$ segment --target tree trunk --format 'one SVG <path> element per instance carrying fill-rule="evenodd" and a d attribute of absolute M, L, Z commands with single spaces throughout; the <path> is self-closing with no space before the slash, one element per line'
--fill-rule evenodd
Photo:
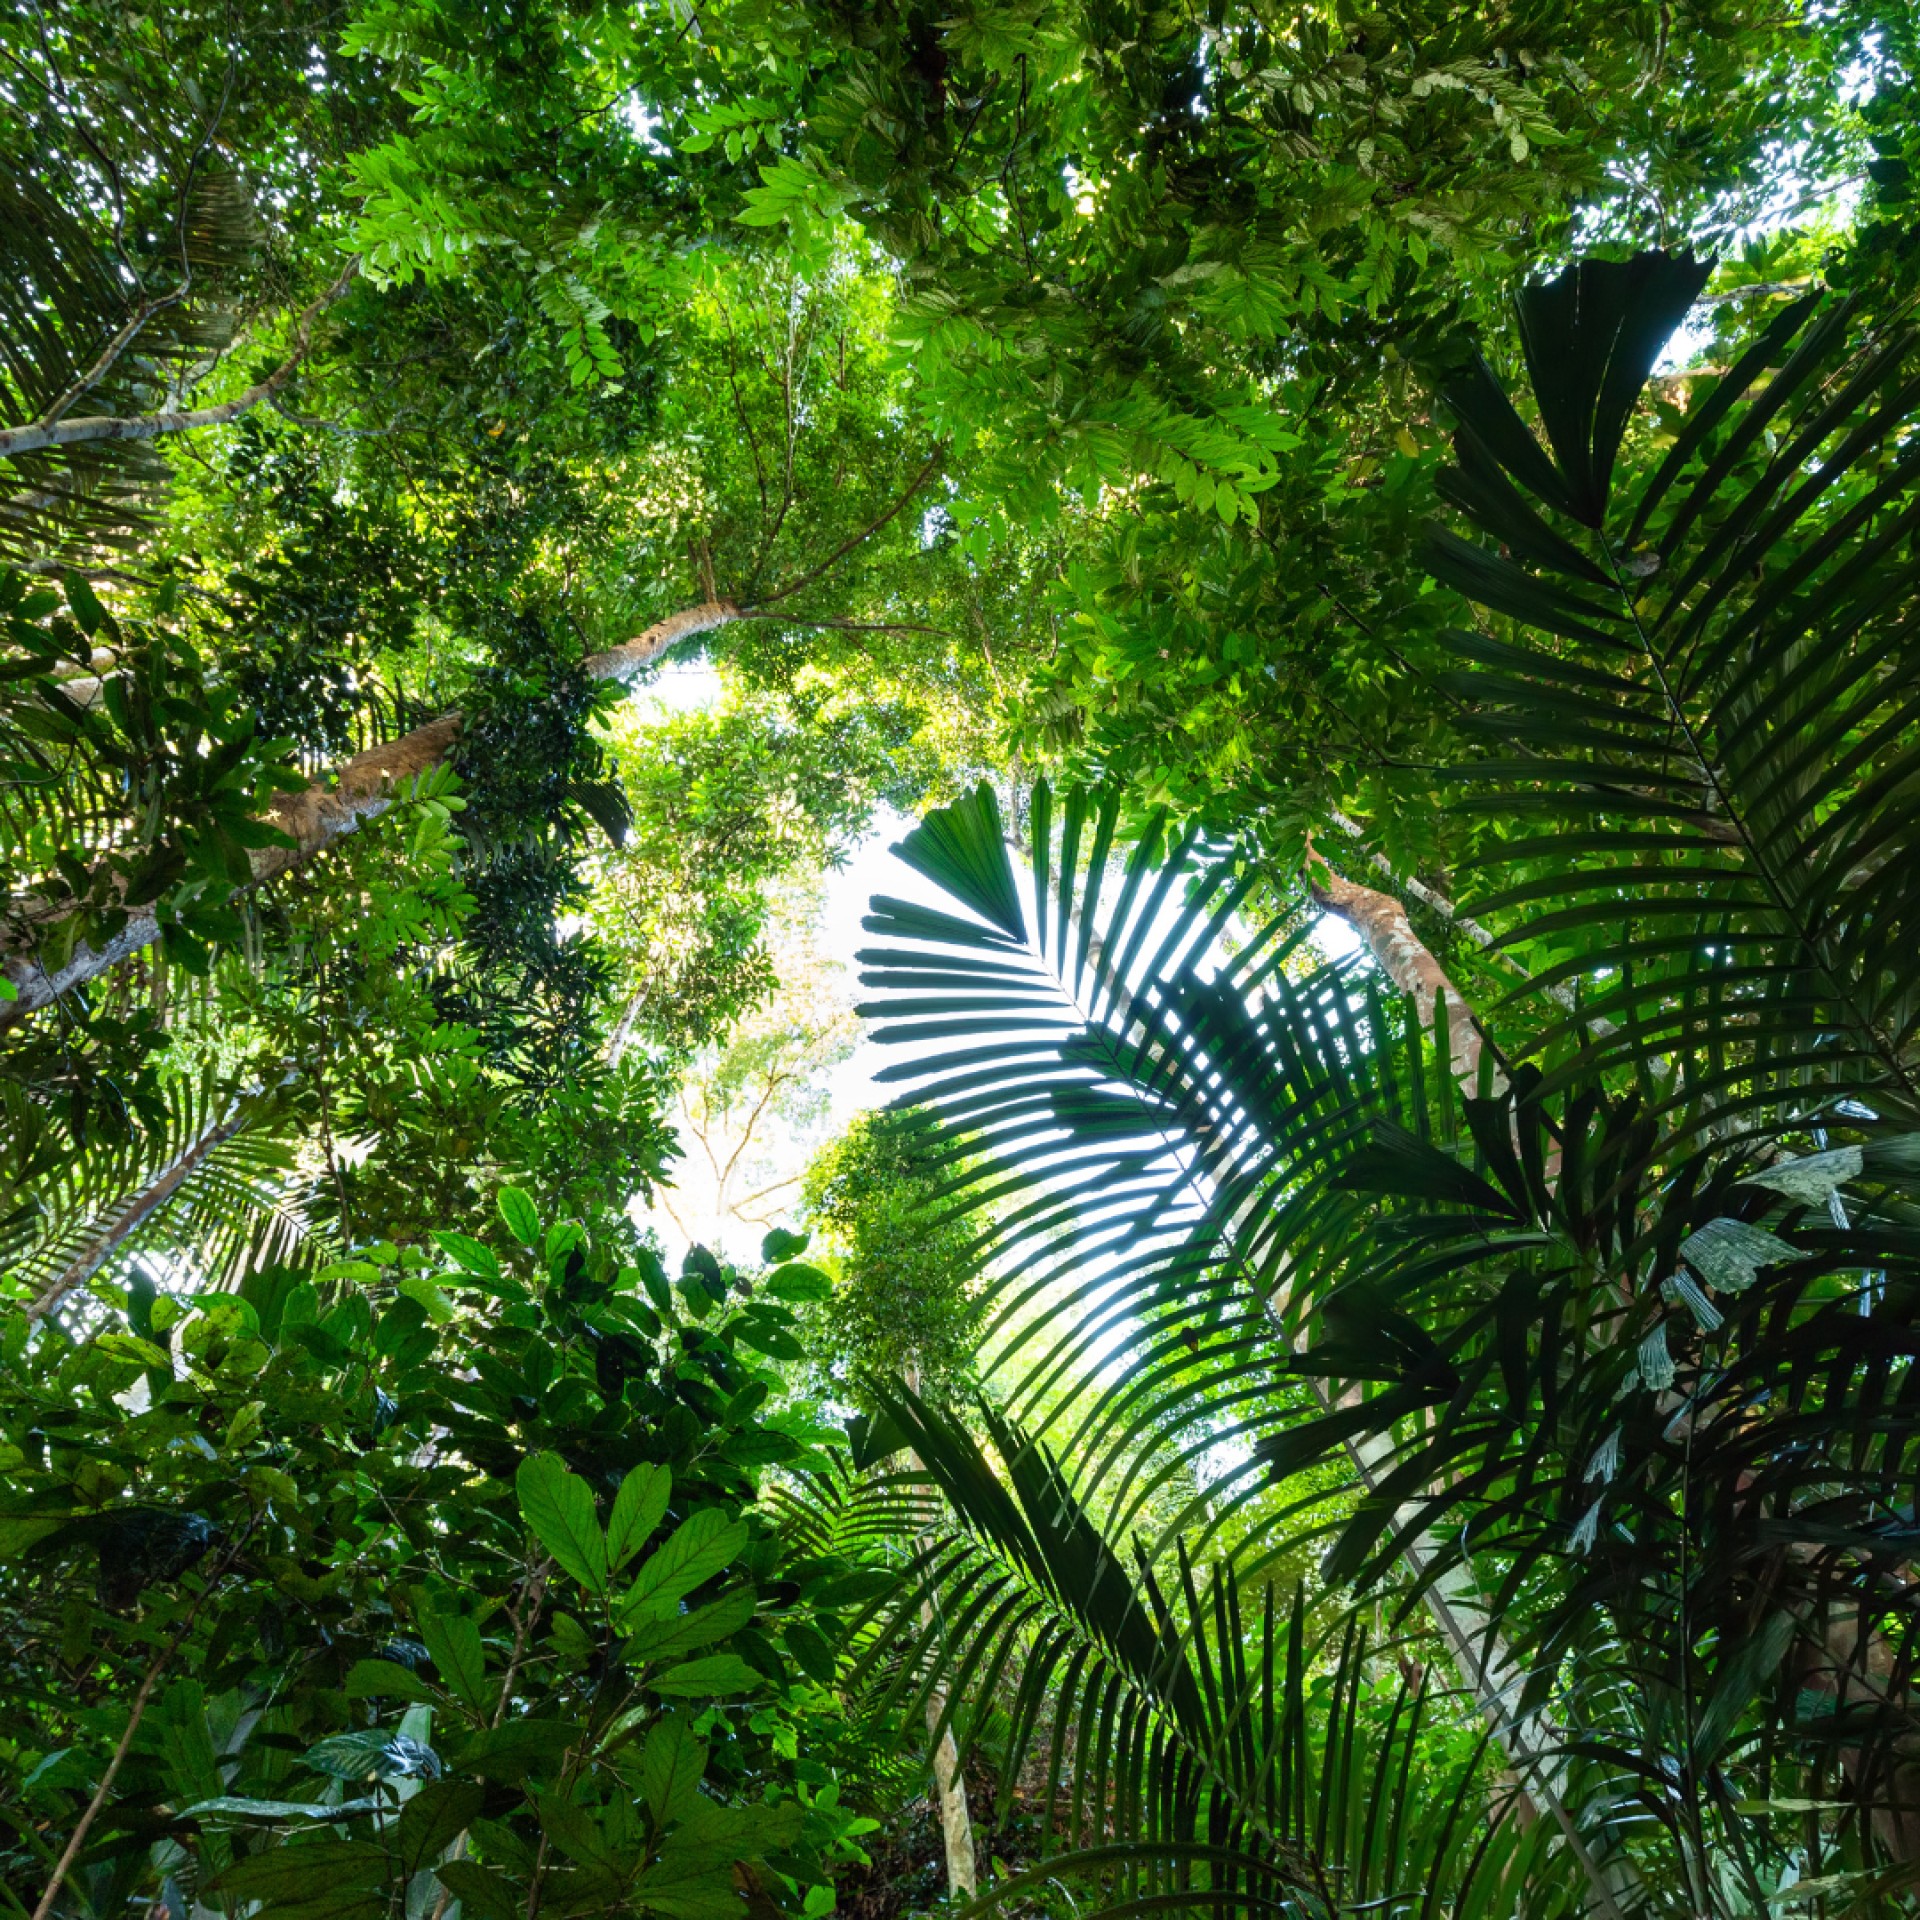
<path fill-rule="evenodd" d="M 926 1713 L 930 1733 L 941 1728 L 931 1753 L 943 1834 L 947 1880 L 950 1894 L 971 1899 L 977 1889 L 977 1865 L 973 1831 L 956 1742 L 950 1728 L 939 1727 L 948 1705 L 945 1690 L 937 1688 L 929 1697 Z"/>
<path fill-rule="evenodd" d="M 971 1898 L 977 1889 L 977 1859 L 972 1825 L 957 1743 L 946 1721 L 949 1702 L 948 1689 L 936 1685 L 929 1694 L 925 1713 L 932 1743 L 930 1756 L 942 1828 L 949 1894 Z M 916 1396 L 921 1391 L 921 1375 L 917 1361 L 906 1369 L 907 1384 Z M 935 1619 L 931 1600 L 922 1600 L 922 1622 L 930 1627 Z M 908 1452 L 914 1471 L 924 1473 L 924 1464 L 916 1454 Z"/>
<path fill-rule="evenodd" d="M 293 844 L 255 850 L 249 858 L 255 885 L 293 869 L 386 808 L 398 787 L 444 761 L 460 735 L 463 716 L 453 712 L 348 759 L 333 776 L 275 801 L 268 818 Z M 0 939 L 0 964 L 18 997 L 0 1003 L 0 1032 L 158 939 L 160 928 L 152 906 L 132 908 L 121 931 L 97 947 L 78 941 L 64 963 L 50 968 L 40 958 L 44 946 L 73 915 L 65 905 L 15 911 Z M 589 657 L 584 668 L 595 679 L 626 680 L 683 640 L 738 619 L 743 610 L 729 600 L 713 600 L 669 615 L 629 642 Z"/>
<path fill-rule="evenodd" d="M 1477 1095 L 1483 1047 L 1481 1034 L 1468 1003 L 1412 929 L 1400 899 L 1346 880 L 1309 844 L 1309 888 L 1316 903 L 1348 922 L 1367 943 L 1381 969 L 1401 992 L 1413 996 L 1423 1027 L 1432 1028 L 1437 1001 L 1443 996 L 1448 1010 L 1448 1041 L 1454 1075 L 1468 1093 Z M 1495 1072 L 1494 1087 L 1502 1086 L 1504 1077 Z M 1320 868 L 1320 878 L 1313 877 L 1313 866 Z"/>

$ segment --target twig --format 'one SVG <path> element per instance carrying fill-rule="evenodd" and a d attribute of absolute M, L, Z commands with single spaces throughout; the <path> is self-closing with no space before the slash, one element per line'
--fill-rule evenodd
<path fill-rule="evenodd" d="M 167 1644 L 150 1665 L 132 1702 L 128 1723 L 99 1784 L 63 1850 L 46 1889 L 34 1911 L 32 1920 L 47 1920 L 64 1880 L 103 1806 L 130 1748 L 156 1683 L 192 1627 L 202 1607 L 235 1559 L 257 1522 L 257 1515 L 234 1541 L 222 1563 L 208 1581 Z"/>
<path fill-rule="evenodd" d="M 842 543 L 817 566 L 793 582 L 763 597 L 759 603 L 762 608 L 770 606 L 800 591 L 820 578 L 842 558 L 881 530 L 899 514 L 943 460 L 945 452 L 944 448 L 935 451 L 903 493 L 885 512 L 863 529 Z M 0 443 L 0 453 L 6 450 Z"/>
<path fill-rule="evenodd" d="M 313 322 L 321 311 L 341 296 L 361 267 L 356 255 L 328 289 L 301 313 L 294 328 L 293 351 L 275 372 L 230 401 L 198 409 L 165 411 L 139 416 L 91 416 L 44 425 L 39 422 L 0 431 L 0 458 L 14 457 L 49 447 L 93 442 L 143 440 L 231 421 L 278 393 L 295 372 L 310 350 Z"/>

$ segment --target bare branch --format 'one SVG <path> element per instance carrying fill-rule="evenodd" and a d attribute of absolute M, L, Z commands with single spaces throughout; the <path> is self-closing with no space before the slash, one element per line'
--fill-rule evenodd
<path fill-rule="evenodd" d="M 169 410 L 139 416 L 89 416 L 0 430 L 0 458 L 15 457 L 49 447 L 102 442 L 145 440 L 230 422 L 280 392 L 310 351 L 313 322 L 321 311 L 340 297 L 360 270 L 359 257 L 352 259 L 331 286 L 297 318 L 291 354 L 274 373 L 229 401 L 199 409 Z"/>
<path fill-rule="evenodd" d="M 838 561 L 884 528 L 901 512 L 944 459 L 945 449 L 936 449 L 902 495 L 875 520 L 840 545 L 817 566 L 786 586 L 761 598 L 758 604 L 761 608 L 769 607 L 811 585 L 829 571 Z"/>

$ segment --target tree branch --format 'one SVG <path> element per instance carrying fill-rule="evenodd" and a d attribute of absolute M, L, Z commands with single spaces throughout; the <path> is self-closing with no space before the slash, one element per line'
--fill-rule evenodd
<path fill-rule="evenodd" d="M 774 592 L 763 596 L 757 604 L 762 608 L 769 607 L 811 585 L 825 574 L 841 559 L 885 527 L 900 513 L 944 459 L 945 449 L 935 451 L 901 496 L 874 521 L 840 545 L 817 566 L 796 580 Z"/>
<path fill-rule="evenodd" d="M 144 440 L 229 422 L 279 393 L 310 351 L 313 324 L 319 313 L 342 295 L 358 272 L 361 262 L 355 256 L 328 289 L 301 313 L 295 325 L 292 353 L 274 373 L 228 402 L 196 409 L 163 411 L 139 416 L 87 416 L 0 430 L 0 458 L 15 457 L 50 447 L 99 442 Z"/>
<path fill-rule="evenodd" d="M 1413 997 L 1422 1026 L 1432 1026 L 1437 1000 L 1443 995 L 1449 1011 L 1448 1037 L 1453 1075 L 1469 1093 L 1477 1093 L 1483 1041 L 1473 1009 L 1410 926 L 1403 904 L 1396 898 L 1347 880 L 1316 850 L 1308 836 L 1309 889 L 1316 903 L 1349 923 L 1367 943 L 1376 960 L 1396 988 Z M 1312 866 L 1320 868 L 1321 878 L 1313 878 Z"/>

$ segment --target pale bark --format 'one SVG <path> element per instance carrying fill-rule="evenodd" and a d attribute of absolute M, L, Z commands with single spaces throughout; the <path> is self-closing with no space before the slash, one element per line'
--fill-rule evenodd
<path fill-rule="evenodd" d="M 945 1689 L 936 1688 L 927 1701 L 926 1715 L 930 1733 L 939 1730 L 933 1745 L 932 1762 L 942 1826 L 947 1881 L 951 1895 L 971 1898 L 977 1890 L 977 1865 L 973 1831 L 956 1741 L 950 1728 L 939 1727 L 948 1707 Z"/>
<path fill-rule="evenodd" d="M 1395 987 L 1413 998 L 1423 1027 L 1432 1028 L 1436 1004 L 1443 995 L 1448 1013 L 1448 1039 L 1453 1075 L 1469 1093 L 1478 1093 L 1483 1042 L 1469 1004 L 1413 930 L 1400 899 L 1353 882 L 1338 874 L 1309 841 L 1309 861 L 1320 869 L 1317 879 L 1309 868 L 1309 888 L 1316 903 L 1346 921 L 1365 940 L 1377 963 Z M 1504 1085 L 1504 1077 L 1495 1070 L 1494 1088 Z"/>
<path fill-rule="evenodd" d="M 254 885 L 297 867 L 389 806 L 397 791 L 445 760 L 462 732 L 463 716 L 452 712 L 350 758 L 333 775 L 275 801 L 267 817 L 293 844 L 257 849 L 249 856 Z M 158 939 L 160 927 L 152 907 L 133 908 L 120 932 L 97 947 L 77 942 L 65 963 L 49 969 L 40 958 L 42 946 L 71 915 L 71 908 L 17 903 L 0 938 L 0 963 L 18 998 L 0 1002 L 0 1032 Z M 584 668 L 591 678 L 625 681 L 685 639 L 741 618 L 742 610 L 729 600 L 717 599 L 669 615 L 628 642 L 589 657 Z"/>
<path fill-rule="evenodd" d="M 297 318 L 289 357 L 273 373 L 229 401 L 196 409 L 170 409 L 144 415 L 59 418 L 57 409 L 39 421 L 0 431 L 0 460 L 66 445 L 147 440 L 233 421 L 280 392 L 310 351 L 313 323 L 321 311 L 341 297 L 359 270 L 360 262 L 352 259 L 331 286 Z"/>
<path fill-rule="evenodd" d="M 969 1898 L 977 1891 L 977 1859 L 972 1824 L 957 1744 L 947 1719 L 950 1695 L 945 1687 L 936 1684 L 929 1694 L 925 1711 L 932 1747 L 930 1756 L 941 1820 L 949 1894 Z M 916 1361 L 907 1368 L 908 1385 L 917 1396 L 921 1389 L 921 1373 Z M 930 1629 L 935 1619 L 931 1598 L 922 1598 L 921 1619 Z M 916 1472 L 925 1473 L 924 1463 L 914 1451 L 907 1454 Z"/>

